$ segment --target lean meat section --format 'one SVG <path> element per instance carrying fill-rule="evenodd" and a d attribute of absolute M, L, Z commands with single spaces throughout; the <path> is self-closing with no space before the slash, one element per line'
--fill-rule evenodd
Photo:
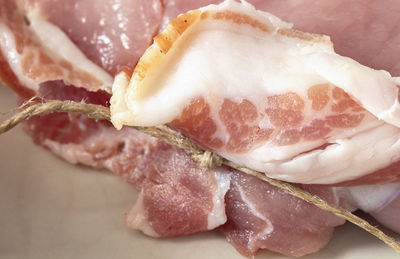
<path fill-rule="evenodd" d="M 24 126 L 34 141 L 70 162 L 101 168 L 106 168 L 121 176 L 140 191 L 139 200 L 126 217 L 127 224 L 152 236 L 161 237 L 183 235 L 219 228 L 242 254 L 250 257 L 263 248 L 292 256 L 299 256 L 317 251 L 327 243 L 335 226 L 342 224 L 342 220 L 298 199 L 285 194 L 268 184 L 249 176 L 245 176 L 229 168 L 203 169 L 193 162 L 188 154 L 128 128 L 116 131 L 109 122 L 91 120 L 79 115 L 54 114 L 31 119 Z M 24 1 L 2 0 L 0 4 L 0 72 L 1 80 L 16 91 L 22 101 L 35 95 L 48 99 L 82 101 L 109 106 L 113 73 L 125 65 L 134 66 L 159 30 L 163 29 L 177 14 L 222 1 L 110 1 L 71 1 L 29 0 Z M 383 68 L 396 75 L 396 65 L 391 54 L 384 54 L 375 46 L 385 43 L 390 35 L 369 38 L 372 44 L 364 47 L 360 43 L 372 26 L 395 26 L 394 17 L 383 14 L 383 9 L 371 8 L 372 2 L 363 6 L 365 16 L 361 19 L 345 20 L 334 11 L 335 7 L 343 5 L 342 1 L 315 5 L 317 15 L 309 15 L 306 10 L 310 6 L 304 1 L 288 1 L 284 6 L 277 1 L 256 1 L 250 1 L 258 8 L 272 12 L 295 24 L 301 30 L 330 34 L 339 54 L 346 55 L 377 69 Z M 334 203 L 353 209 L 360 207 L 370 212 L 384 224 L 396 230 L 399 185 L 393 184 L 390 188 L 370 189 L 369 207 L 356 195 L 365 191 L 364 187 L 303 186 L 307 189 Z M 363 24 L 366 29 L 355 35 L 351 33 L 341 34 L 350 25 L 359 26 Z M 244 102 L 240 108 L 229 102 L 233 112 L 242 110 L 251 111 L 251 107 Z M 398 174 L 394 167 L 385 173 L 397 181 Z M 328 25 L 336 19 L 342 21 L 340 30 Z M 356 107 L 346 94 L 340 93 L 341 98 Z M 357 9 L 361 1 L 353 1 L 352 8 Z M 395 32 L 391 41 L 396 42 Z M 357 52 L 350 51 L 358 46 Z"/>

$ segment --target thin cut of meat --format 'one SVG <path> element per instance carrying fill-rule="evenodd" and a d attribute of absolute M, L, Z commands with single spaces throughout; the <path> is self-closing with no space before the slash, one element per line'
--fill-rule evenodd
<path fill-rule="evenodd" d="M 3 74 L 3 81 L 13 83 L 9 85 L 17 91 L 21 92 L 26 96 L 33 92 L 28 92 L 23 88 L 28 88 L 34 91 L 38 91 L 39 84 L 51 80 L 62 80 L 66 83 L 85 88 L 92 91 L 103 90 L 109 91 L 112 80 L 111 76 L 85 57 L 83 53 L 77 48 L 59 28 L 45 21 L 36 18 L 35 13 L 24 15 L 23 6 L 21 1 L 12 1 L 8 0 L 1 3 L 0 10 L 0 39 L 1 63 L 7 65 L 6 71 L 12 71 L 11 75 Z M 18 78 L 18 83 L 13 77 L 12 73 Z"/>
<path fill-rule="evenodd" d="M 333 228 L 344 223 L 343 220 L 306 202 L 292 196 L 254 177 L 241 174 L 233 171 L 231 177 L 231 187 L 226 195 L 228 222 L 220 228 L 229 240 L 239 252 L 248 257 L 252 256 L 260 249 L 266 249 L 290 256 L 302 256 L 311 252 L 315 252 L 319 250 L 327 244 L 333 232 Z M 332 203 L 338 204 L 340 201 L 334 190 L 330 188 L 307 186 L 302 187 Z"/>
<path fill-rule="evenodd" d="M 127 214 L 126 221 L 129 226 L 139 229 L 150 235 L 161 237 L 190 234 L 219 227 L 231 243 L 244 255 L 252 256 L 260 249 L 268 249 L 293 256 L 298 256 L 317 251 L 327 243 L 335 226 L 341 224 L 342 220 L 288 195 L 265 183 L 227 168 L 218 168 L 212 171 L 203 169 L 193 162 L 188 154 L 129 128 L 117 131 L 106 121 L 96 121 L 77 115 L 54 114 L 34 118 L 24 125 L 25 130 L 33 137 L 34 141 L 70 162 L 108 169 L 121 176 L 140 191 L 140 197 L 132 210 Z M 104 0 L 93 5 L 92 1 L 6 0 L 0 3 L 0 78 L 7 85 L 11 87 L 25 100 L 35 95 L 50 99 L 83 101 L 108 106 L 111 90 L 112 74 L 123 65 L 134 66 L 155 33 L 177 14 L 217 1 L 108 1 Z M 383 24 L 390 27 L 397 22 L 381 8 L 376 8 L 359 19 L 352 16 L 345 19 L 337 12 L 330 11 L 341 1 L 322 3 L 320 9 L 316 3 L 312 5 L 318 15 L 310 15 L 310 6 L 307 1 L 289 1 L 284 5 L 272 0 L 266 1 L 252 0 L 256 7 L 278 14 L 305 31 L 330 34 L 339 54 L 348 55 L 345 51 L 355 47 L 347 44 L 359 42 L 374 25 L 377 29 Z M 358 46 L 364 46 L 351 57 L 377 69 L 383 68 L 395 74 L 395 55 L 398 44 L 380 51 L 379 44 L 389 42 L 376 37 Z M 380 221 L 398 231 L 395 214 L 399 216 L 396 193 L 377 190 L 382 198 L 374 202 L 374 207 L 370 210 Z M 334 187 L 303 186 L 309 190 L 335 203 L 345 205 L 351 200 L 352 208 L 365 207 L 346 191 L 339 191 Z M 243 123 L 254 119 L 254 115 L 248 117 L 239 112 L 254 110 L 248 102 L 226 102 L 226 106 L 239 113 L 238 119 Z M 341 92 L 336 94 L 340 104 L 338 109 L 356 110 L 358 114 L 365 114 L 349 96 Z M 310 96 L 317 101 L 315 107 L 320 107 L 327 102 L 326 94 L 320 94 L 321 91 L 311 91 Z M 350 29 L 344 30 L 349 24 L 364 25 L 366 29 L 360 35 Z M 341 31 L 336 32 L 334 26 L 327 26 L 330 18 L 340 20 Z M 396 168 L 391 167 L 380 181 L 385 182 L 388 177 L 396 177 Z M 380 52 L 389 53 L 388 60 L 363 58 L 367 55 L 381 57 Z M 344 9 L 359 9 L 360 1 L 350 1 Z M 332 106 L 334 89 L 330 89 L 328 103 Z M 264 139 L 270 133 L 264 130 L 259 139 Z M 373 3 L 369 2 L 361 10 L 368 10 Z M 250 192 L 249 184 L 260 192 Z M 227 112 L 223 115 L 225 122 L 230 119 Z M 348 41 L 336 41 L 338 36 Z M 287 217 L 284 223 L 279 217 Z M 326 145 L 317 147 L 323 149 Z"/>
<path fill-rule="evenodd" d="M 122 125 L 139 126 L 151 126 L 166 124 L 178 129 L 207 149 L 215 151 L 226 158 L 281 180 L 302 183 L 335 184 L 356 179 L 392 165 L 400 160 L 400 106 L 398 98 L 399 78 L 393 78 L 387 72 L 366 67 L 349 58 L 338 55 L 333 50 L 332 43 L 327 36 L 307 33 L 292 29 L 291 25 L 268 13 L 258 11 L 246 2 L 226 1 L 219 5 L 213 5 L 181 15 L 156 37 L 154 43 L 146 52 L 136 67 L 132 77 L 123 70 L 114 82 L 111 102 L 112 122 L 119 129 Z M 386 177 L 379 177 L 380 182 L 389 182 L 398 178 L 390 175 Z"/>
<path fill-rule="evenodd" d="M 160 0 L 130 0 L 114 1 L 104 0 L 100 1 L 96 0 L 85 1 L 75 0 L 71 1 L 55 0 L 30 0 L 44 19 L 49 21 L 61 29 L 80 49 L 87 57 L 112 75 L 118 70 L 120 65 L 127 65 L 134 66 L 141 55 L 151 42 L 153 36 L 157 31 L 162 19 L 162 6 Z"/>
<path fill-rule="evenodd" d="M 126 216 L 126 221 L 127 225 L 133 228 L 141 230 L 148 235 L 159 237 L 170 237 L 191 234 L 215 228 L 226 222 L 225 205 L 224 199 L 227 191 L 230 186 L 229 176 L 224 168 L 220 168 L 212 171 L 201 168 L 183 151 L 166 144 L 160 144 L 156 151 L 152 153 L 152 158 L 143 172 L 146 176 L 140 186 L 140 193 L 136 204 Z"/>

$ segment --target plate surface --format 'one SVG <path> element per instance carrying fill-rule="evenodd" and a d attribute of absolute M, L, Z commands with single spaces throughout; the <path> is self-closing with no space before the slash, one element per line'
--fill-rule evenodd
<path fill-rule="evenodd" d="M 165 239 L 153 239 L 124 226 L 124 215 L 134 204 L 137 194 L 134 188 L 106 171 L 99 172 L 82 166 L 71 165 L 32 143 L 31 139 L 18 128 L 0 136 L 0 221 L 2 225 L 0 232 L 0 258 L 30 258 L 34 259 L 57 258 L 73 258 L 77 259 L 90 258 L 149 258 L 160 259 L 179 258 L 198 259 L 202 258 L 229 259 L 243 258 L 227 243 L 222 235 L 215 231 L 185 237 Z M 332 240 L 327 247 L 318 253 L 302 258 L 350 258 L 354 259 L 361 258 L 400 258 L 397 254 L 378 240 L 362 230 L 350 224 L 337 228 Z M 6 112 L 15 107 L 15 96 L 9 89 L 0 85 L 0 111 Z M 286 257 L 264 251 L 257 255 L 256 259 L 265 258 L 274 259 Z M 0 118 L 3 120 L 8 116 L 1 114 Z"/>

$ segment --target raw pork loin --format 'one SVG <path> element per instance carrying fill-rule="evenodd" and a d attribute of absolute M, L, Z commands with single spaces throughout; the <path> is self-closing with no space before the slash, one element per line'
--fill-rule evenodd
<path fill-rule="evenodd" d="M 160 237 L 190 234 L 218 227 L 243 255 L 252 256 L 260 249 L 264 248 L 291 256 L 299 256 L 317 251 L 328 242 L 335 226 L 342 224 L 343 220 L 289 195 L 285 194 L 266 183 L 228 168 L 203 169 L 193 162 L 188 154 L 128 128 L 117 132 L 108 122 L 91 120 L 79 115 L 53 114 L 32 119 L 23 126 L 36 142 L 72 163 L 79 163 L 99 168 L 106 168 L 121 176 L 140 191 L 139 199 L 126 218 L 127 224 L 150 235 Z M 94 1 L 2 0 L 0 4 L 0 79 L 18 93 L 21 101 L 36 95 L 49 99 L 84 101 L 109 106 L 113 73 L 125 65 L 134 66 L 157 32 L 165 28 L 170 20 L 180 13 L 209 4 L 222 2 L 209 0 L 199 1 L 178 0 L 150 1 L 139 0 L 129 1 Z M 399 39 L 396 32 L 396 16 L 387 14 L 386 1 L 376 9 L 373 1 L 316 1 L 310 11 L 310 1 L 252 1 L 257 8 L 269 11 L 295 24 L 300 30 L 331 35 L 338 53 L 355 59 L 372 68 L 386 70 L 397 76 L 400 68 L 394 58 Z M 302 185 L 307 189 L 334 203 L 352 209 L 360 208 L 369 212 L 384 224 L 398 231 L 398 196 L 400 188 L 396 183 L 390 185 L 342 187 Z M 389 166 L 383 174 L 383 182 L 398 182 L 398 169 Z M 361 18 L 332 10 L 340 9 L 357 10 Z M 395 15 L 400 7 L 391 5 L 390 9 Z M 351 185 L 364 183 L 357 179 L 346 184 Z M 389 34 L 389 30 L 378 30 L 383 27 L 390 27 L 393 34 Z M 351 103 L 349 97 L 342 93 L 341 97 Z M 390 42 L 391 47 L 381 47 Z M 376 37 L 371 31 L 380 32 Z M 358 28 L 355 34 L 351 27 Z M 366 200 L 365 193 L 371 194 Z M 378 182 L 375 177 L 371 183 Z"/>

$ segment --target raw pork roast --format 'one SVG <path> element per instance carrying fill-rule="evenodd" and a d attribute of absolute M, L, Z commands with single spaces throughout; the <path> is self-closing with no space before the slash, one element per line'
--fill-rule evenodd
<path fill-rule="evenodd" d="M 226 167 L 208 170 L 199 167 L 185 152 L 128 128 L 118 131 L 107 121 L 95 121 L 76 114 L 54 114 L 34 118 L 25 123 L 24 128 L 32 137 L 34 141 L 68 161 L 110 170 L 135 186 L 140 192 L 138 200 L 126 217 L 126 224 L 151 236 L 166 237 L 190 234 L 211 229 L 218 228 L 243 256 L 254 256 L 259 249 L 267 249 L 291 256 L 299 256 L 318 251 L 329 241 L 335 226 L 343 224 L 343 220 L 312 205 L 286 194 L 264 182 Z M 3 83 L 16 91 L 21 102 L 35 95 L 49 99 L 82 101 L 109 106 L 114 73 L 124 66 L 134 67 L 156 34 L 166 28 L 169 22 L 179 14 L 202 6 L 222 2 L 209 0 L 196 1 L 190 0 L 124 0 L 118 1 L 70 0 L 0 0 L 0 77 Z M 375 69 L 383 69 L 395 76 L 400 75 L 400 65 L 395 57 L 400 47 L 400 38 L 397 15 L 400 10 L 400 5 L 394 5 L 389 1 L 378 2 L 372 1 L 306 1 L 252 0 L 252 4 L 258 9 L 270 12 L 295 25 L 295 28 L 308 32 L 330 35 L 337 53 L 354 59 L 362 64 Z M 330 186 L 300 185 L 304 188 L 331 202 L 350 209 L 360 208 L 370 213 L 383 224 L 399 232 L 400 186 L 395 183 L 399 181 L 398 160 L 381 168 L 372 177 L 351 179 L 347 183 L 331 182 Z M 241 117 L 239 108 L 234 105 L 225 116 Z M 349 104 L 355 102 L 344 92 L 340 92 L 341 99 Z M 232 142 L 231 149 L 241 149 L 237 142 Z M 375 186 L 354 186 L 367 183 L 372 184 L 380 182 Z M 354 187 L 335 187 L 335 185 L 353 185 Z"/>

